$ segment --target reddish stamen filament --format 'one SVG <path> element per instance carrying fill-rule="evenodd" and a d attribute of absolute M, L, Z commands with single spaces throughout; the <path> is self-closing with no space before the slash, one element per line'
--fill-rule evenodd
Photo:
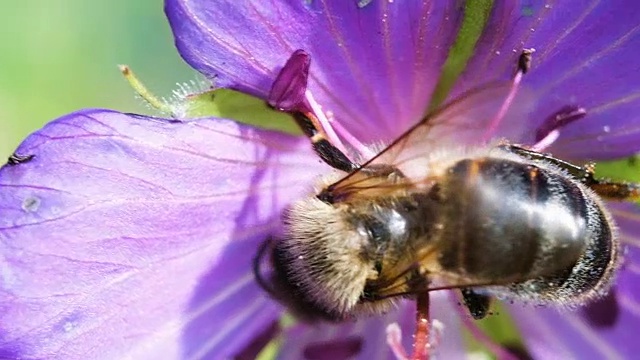
<path fill-rule="evenodd" d="M 417 323 L 414 338 L 414 349 L 410 360 L 424 360 L 428 359 L 429 337 L 429 309 L 430 303 L 429 292 L 418 294 L 417 299 L 417 318 L 416 316 Z"/>

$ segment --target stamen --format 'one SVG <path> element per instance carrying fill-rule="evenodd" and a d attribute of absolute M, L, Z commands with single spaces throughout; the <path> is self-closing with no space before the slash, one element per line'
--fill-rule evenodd
<path fill-rule="evenodd" d="M 496 115 L 489 125 L 482 138 L 483 142 L 490 140 L 509 109 L 518 91 L 523 75 L 527 73 L 531 66 L 532 53 L 536 51 L 533 49 L 523 49 L 518 61 L 517 68 L 510 90 L 507 96 Z"/>
<path fill-rule="evenodd" d="M 154 108 L 160 111 L 165 113 L 172 114 L 173 112 L 171 108 L 168 104 L 156 97 L 153 93 L 149 91 L 146 87 L 136 76 L 130 68 L 126 65 L 119 65 L 119 69 L 123 75 L 130 85 L 138 95 L 150 105 Z"/>
<path fill-rule="evenodd" d="M 372 158 L 374 154 L 343 127 L 339 123 L 335 123 L 341 134 L 339 135 L 329 119 L 308 88 L 308 79 L 311 62 L 310 55 L 303 50 L 296 50 L 290 57 L 278 74 L 273 84 L 267 100 L 270 106 L 281 111 L 291 114 L 303 131 L 310 139 L 314 145 L 319 144 L 330 149 L 325 155 L 340 156 L 341 159 L 322 158 L 330 165 L 341 170 L 352 171 L 357 165 L 348 160 L 346 155 L 352 150 L 358 151 L 361 157 Z M 348 149 L 343 140 L 348 141 Z"/>
<path fill-rule="evenodd" d="M 550 146 L 559 138 L 560 134 L 559 129 L 558 131 L 557 129 L 552 131 L 546 136 L 542 139 L 534 144 L 531 148 L 531 150 L 538 152 L 542 152 Z"/>
<path fill-rule="evenodd" d="M 429 358 L 429 307 L 430 303 L 429 292 L 418 294 L 416 301 L 417 315 L 416 321 L 417 319 L 416 329 L 414 335 L 414 346 L 413 353 L 410 360 L 425 360 Z"/>
<path fill-rule="evenodd" d="M 541 151 L 550 146 L 560 135 L 559 129 L 586 116 L 586 111 L 584 108 L 575 106 L 565 106 L 547 118 L 536 131 L 535 138 L 536 143 L 531 149 L 535 151 Z"/>
<path fill-rule="evenodd" d="M 431 338 L 429 344 L 430 349 L 434 349 L 437 347 L 441 340 L 442 336 L 444 332 L 444 324 L 440 321 L 436 319 L 433 319 L 431 324 L 431 328 L 430 332 L 431 334 Z"/>
<path fill-rule="evenodd" d="M 328 119 L 315 99 L 310 91 L 306 89 L 305 94 L 305 102 L 318 120 L 320 125 L 324 131 L 326 135 L 328 140 L 335 146 L 343 152 L 346 153 L 346 147 L 340 139 L 334 129 L 331 125 Z"/>
<path fill-rule="evenodd" d="M 327 112 L 327 117 L 331 126 L 335 129 L 339 136 L 343 138 L 353 149 L 357 151 L 361 158 L 361 160 L 369 160 L 378 155 L 368 147 L 361 142 L 354 136 L 339 122 L 335 122 L 333 116 L 333 112 Z"/>
<path fill-rule="evenodd" d="M 397 360 L 408 360 L 410 359 L 403 346 L 402 341 L 402 332 L 398 323 L 392 323 L 387 326 L 386 331 L 387 336 L 386 339 L 387 343 L 392 351 Z M 444 329 L 444 325 L 435 318 L 431 323 L 429 332 L 430 338 L 426 348 L 430 349 L 435 349 L 440 342 Z"/>
<path fill-rule="evenodd" d="M 409 358 L 402 344 L 402 332 L 400 327 L 397 322 L 387 325 L 386 332 L 387 335 L 386 340 L 397 360 L 408 360 Z"/>

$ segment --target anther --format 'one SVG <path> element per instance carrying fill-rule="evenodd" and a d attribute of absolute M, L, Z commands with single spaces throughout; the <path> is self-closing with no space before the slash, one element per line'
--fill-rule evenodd
<path fill-rule="evenodd" d="M 525 74 L 529 71 L 530 67 L 531 69 L 532 55 L 535 50 L 536 49 L 524 49 L 519 57 L 518 62 L 518 71 L 523 73 L 521 74 Z"/>

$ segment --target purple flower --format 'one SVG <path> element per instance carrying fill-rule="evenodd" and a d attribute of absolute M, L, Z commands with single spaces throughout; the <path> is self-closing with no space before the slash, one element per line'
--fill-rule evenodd
<path fill-rule="evenodd" d="M 283 331 L 282 358 L 391 358 L 386 333 L 392 323 L 400 324 L 405 349 L 410 349 L 415 307 L 410 301 L 384 316 L 336 325 L 278 327 L 284 308 L 270 299 L 255 281 L 251 262 L 262 242 L 281 228 L 281 212 L 292 202 L 310 194 L 318 177 L 331 171 L 313 151 L 307 138 L 264 130 L 223 119 L 162 119 L 91 108 L 61 117 L 28 137 L 18 148 L 12 162 L 0 169 L 0 359 L 225 359 L 241 355 L 250 359 L 265 342 Z M 421 118 L 440 80 L 442 68 L 462 22 L 464 10 L 456 2 L 426 1 L 348 1 L 344 0 L 236 1 L 167 0 L 165 8 L 183 59 L 219 86 L 235 89 L 291 107 L 286 101 L 303 96 L 314 114 L 337 132 L 329 135 L 366 153 L 360 143 L 389 143 Z M 457 119 L 452 131 L 433 131 L 434 144 L 475 145 L 497 137 L 552 152 L 556 157 L 580 163 L 628 156 L 640 151 L 640 67 L 634 57 L 640 41 L 640 4 L 623 0 L 581 4 L 569 1 L 545 4 L 527 1 L 496 1 L 471 59 L 452 90 L 452 96 L 494 80 L 511 81 L 514 98 L 503 121 L 475 123 Z M 622 242 L 626 247 L 625 261 L 610 295 L 573 313 L 516 304 L 508 306 L 531 355 L 537 358 L 632 357 L 640 348 L 632 330 L 640 326 L 640 235 L 638 210 L 634 204 L 611 204 Z M 433 294 L 431 313 L 441 327 L 434 352 L 444 358 L 463 357 L 462 326 L 471 322 L 446 291 Z M 298 84 L 278 100 L 268 95 L 286 60 L 299 48 L 311 55 L 308 86 Z M 513 71 L 523 49 L 535 48 L 531 69 L 523 77 Z M 498 356 L 510 356 L 505 347 L 481 338 Z M 527 91 L 534 93 L 535 102 L 527 102 Z M 505 103 L 507 92 L 492 100 Z"/>

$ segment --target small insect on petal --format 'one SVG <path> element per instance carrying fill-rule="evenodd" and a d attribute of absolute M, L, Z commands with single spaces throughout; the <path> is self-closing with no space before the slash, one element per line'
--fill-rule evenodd
<path fill-rule="evenodd" d="M 35 156 L 34 154 L 24 155 L 23 155 L 15 153 L 8 158 L 7 165 L 17 165 L 22 163 L 26 163 L 32 160 Z"/>

